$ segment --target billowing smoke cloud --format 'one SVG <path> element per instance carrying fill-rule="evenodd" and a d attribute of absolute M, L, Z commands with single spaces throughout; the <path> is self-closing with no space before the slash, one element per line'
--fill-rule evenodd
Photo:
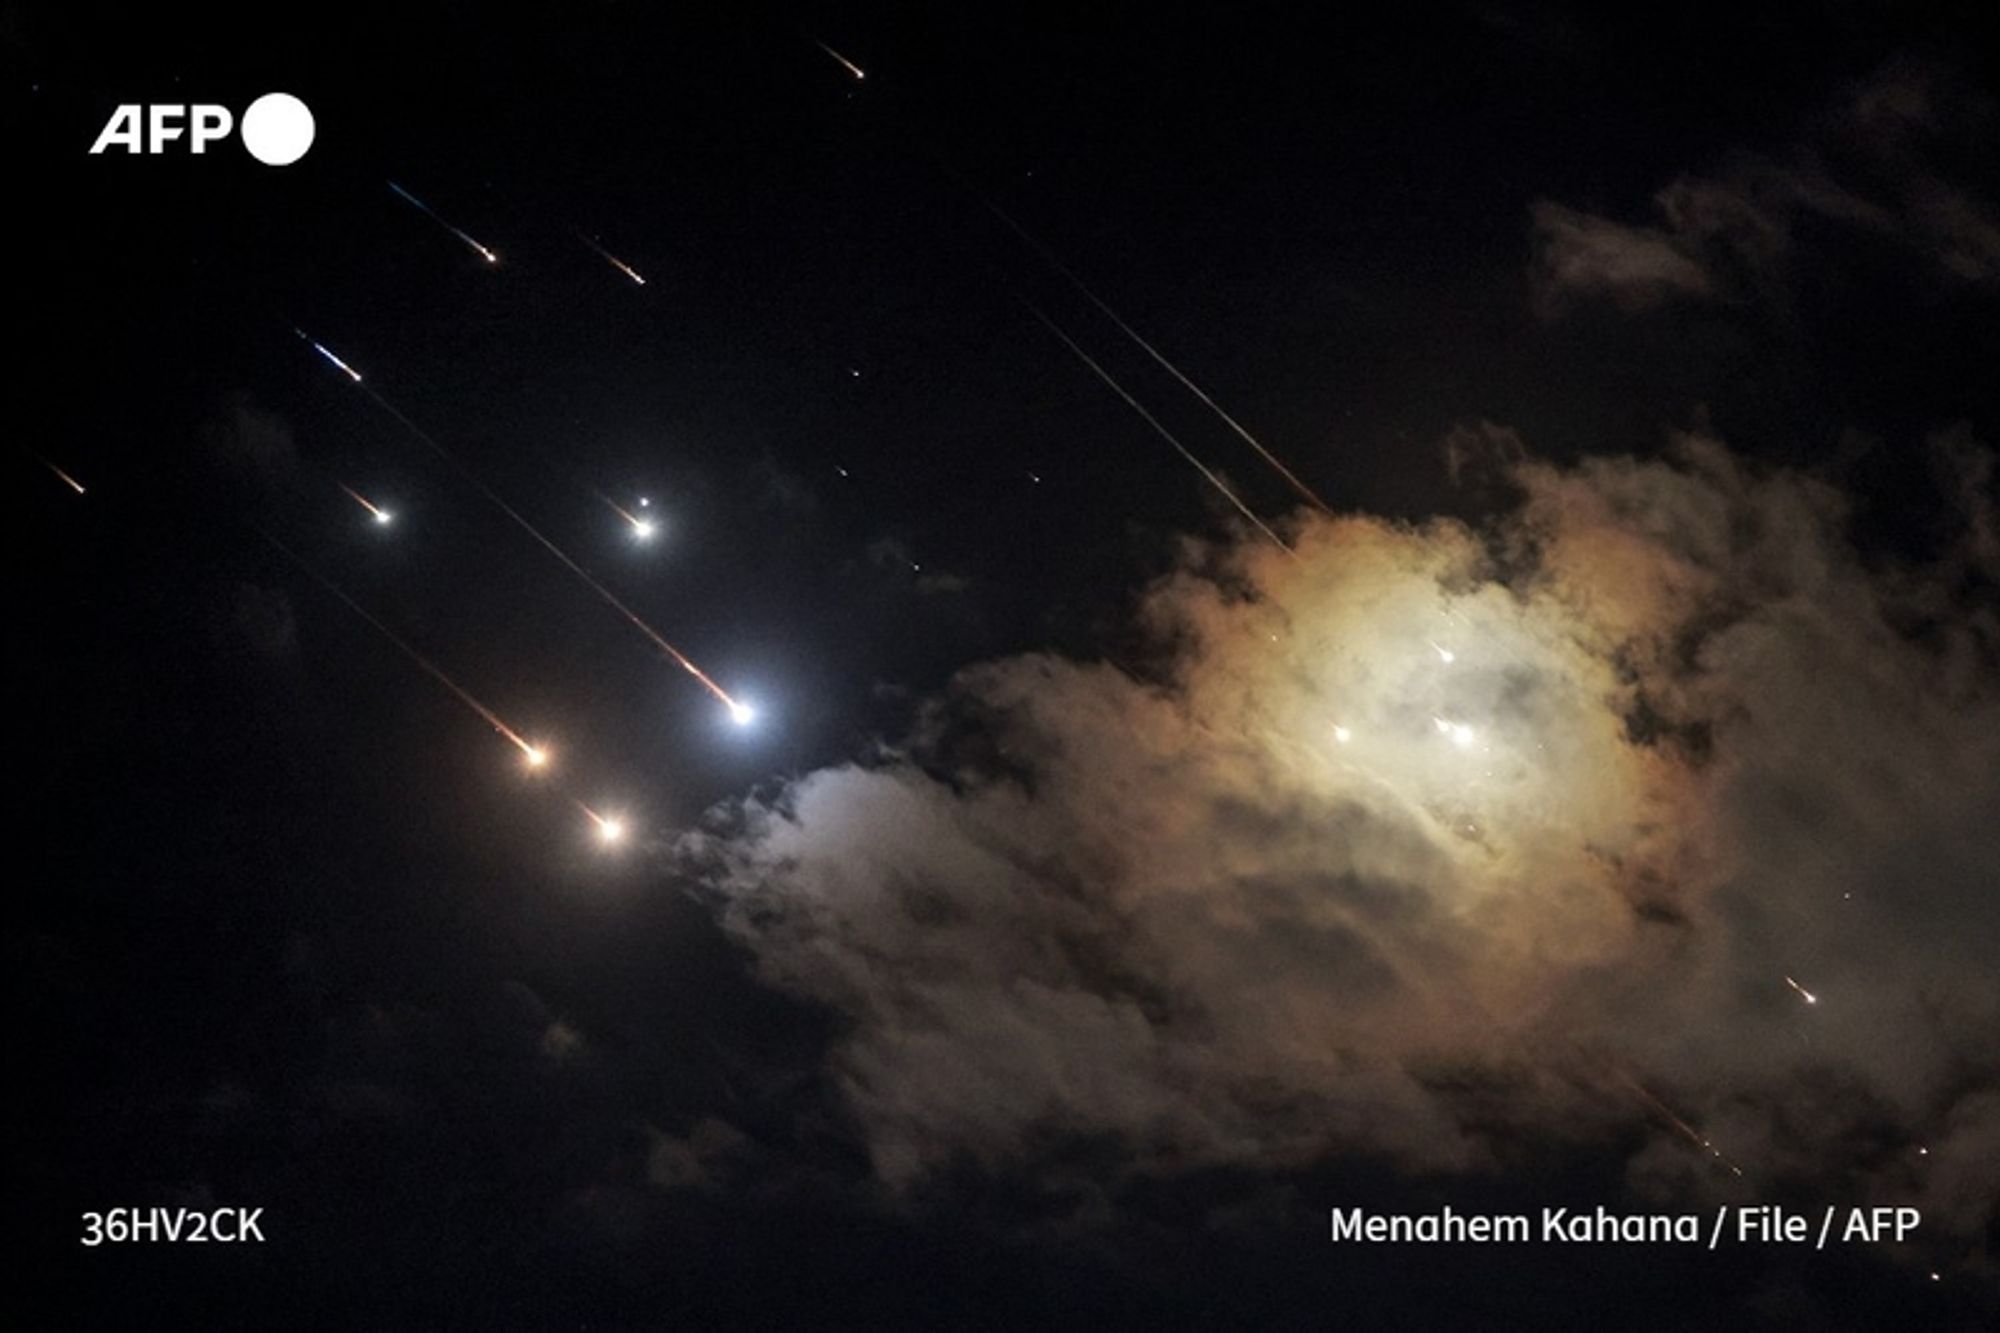
<path fill-rule="evenodd" d="M 842 1016 L 830 1069 L 885 1181 L 907 1186 L 950 1164 L 1025 1164 L 1079 1141 L 1110 1144 L 1140 1173 L 1222 1164 L 1277 1169 L 1363 1152 L 1418 1169 L 1482 1169 L 1527 1141 L 1607 1141 L 1643 1121 L 1659 1130 L 1631 1169 L 1642 1186 L 1871 1180 L 1889 1197 L 1928 1203 L 1935 1226 L 1975 1230 L 2000 1183 L 2000 1000 L 1991 964 L 2000 946 L 2000 630 L 1964 541 L 1944 568 L 1878 568 L 1849 545 L 1843 497 L 1821 481 L 1749 467 L 1712 440 L 1687 437 L 1664 460 L 1594 459 L 1568 469 L 1500 450 L 1517 503 L 1487 528 L 1299 517 L 1296 561 L 1262 543 L 1189 547 L 1182 569 L 1149 589 L 1140 612 L 1160 652 L 1146 679 L 1110 665 L 1031 654 L 969 669 L 905 750 L 800 778 L 777 795 L 728 808 L 685 846 L 765 980 Z M 1672 1130 L 1667 1105 L 1744 1167 L 1743 1183 Z M 1978 451 L 1956 442 L 1957 476 Z"/>

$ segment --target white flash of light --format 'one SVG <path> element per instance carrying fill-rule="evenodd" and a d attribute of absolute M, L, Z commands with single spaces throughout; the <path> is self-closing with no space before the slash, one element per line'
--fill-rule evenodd
<path fill-rule="evenodd" d="M 321 344 L 313 340 L 310 345 L 326 360 L 348 376 L 352 382 L 359 383 L 362 379 L 362 375 Z"/>
<path fill-rule="evenodd" d="M 1470 746 L 1476 738 L 1476 732 L 1469 724 L 1454 722 L 1442 716 L 1436 716 L 1434 723 L 1439 734 L 1447 737 L 1456 745 L 1462 748 Z"/>

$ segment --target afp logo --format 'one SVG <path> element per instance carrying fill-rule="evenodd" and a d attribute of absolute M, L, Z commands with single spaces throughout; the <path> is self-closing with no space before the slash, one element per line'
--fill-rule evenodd
<path fill-rule="evenodd" d="M 226 139 L 237 126 L 228 108 L 217 104 L 119 104 L 89 150 L 95 156 L 118 148 L 129 154 L 159 155 L 175 151 L 178 142 L 191 154 L 203 155 L 210 144 Z M 239 131 L 245 150 L 256 160 L 270 166 L 288 166 L 304 156 L 315 139 L 315 120 L 309 108 L 298 97 L 275 91 L 259 97 L 242 112 Z"/>

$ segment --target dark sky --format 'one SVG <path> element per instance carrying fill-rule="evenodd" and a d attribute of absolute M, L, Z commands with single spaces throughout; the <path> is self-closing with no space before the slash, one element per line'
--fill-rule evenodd
<path fill-rule="evenodd" d="M 532 16 L 468 5 L 274 11 L 264 19 L 10 3 L 0 25 L 10 250 L 14 699 L 28 741 L 14 796 L 23 857 L 4 934 L 21 1043 L 7 1132 L 19 1286 L 83 1326 L 144 1317 L 391 1327 L 719 1324 L 1577 1326 L 1973 1326 L 1995 1302 L 1992 1227 L 1939 1243 L 1958 1276 L 1866 1253 L 1328 1250 L 1325 1208 L 1643 1206 L 1629 1162 L 1668 1134 L 1642 1114 L 1581 1137 L 1510 1130 L 1500 1164 L 1458 1171 L 1357 1145 L 1287 1159 L 1155 1161 L 1082 1115 L 1021 1158 L 965 1154 L 898 1186 L 842 1053 L 873 1012 L 795 983 L 678 834 L 887 743 L 941 774 L 1009 760 L 1005 728 L 927 709 L 961 668 L 1038 652 L 1172 673 L 1133 611 L 1151 581 L 1189 566 L 1183 536 L 1234 532 L 1219 497 L 1036 323 L 1029 302 L 1066 326 L 1267 517 L 1296 497 L 988 210 L 1004 208 L 1263 439 L 1339 512 L 1485 522 L 1515 495 L 1462 474 L 1448 441 L 1509 439 L 1557 469 L 1598 457 L 1657 458 L 1680 430 L 1843 494 L 1855 568 L 1925 570 L 1957 551 L 1966 501 L 1937 441 L 2000 439 L 1995 90 L 1970 59 L 1975 29 L 1948 6 L 1839 4 L 1807 21 L 1752 4 L 1611 14 L 1537 6 L 690 6 L 589 3 Z M 241 107 L 276 88 L 312 106 L 319 137 L 298 165 L 264 168 L 229 141 L 202 158 L 86 153 L 117 103 L 189 100 Z M 521 731 L 553 740 L 568 789 L 630 812 L 641 844 L 608 856 L 474 715 L 258 535 L 273 534 Z M 743 730 L 393 416 L 311 352 L 312 337 L 761 715 Z M 213 1202 L 265 1207 L 264 1247 L 78 1249 L 84 1210 Z M 1942 635 L 1993 613 L 1977 553 L 1897 630 Z M 664 539 L 639 547 L 594 492 L 659 507 Z M 493 267 L 388 189 L 393 179 L 502 257 Z M 368 529 L 339 482 L 395 506 L 393 529 Z M 1991 717 L 1991 636 L 1960 717 Z M 1974 938 L 1994 925 L 1990 897 L 1958 918 Z M 646 275 L 629 284 L 579 232 Z M 2000 1089 L 1975 1061 L 1957 1087 Z M 857 84 L 815 42 L 867 69 Z"/>

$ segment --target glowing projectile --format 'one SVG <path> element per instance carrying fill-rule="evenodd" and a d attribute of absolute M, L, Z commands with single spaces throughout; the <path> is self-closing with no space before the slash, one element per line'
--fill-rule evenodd
<path fill-rule="evenodd" d="M 600 841 L 610 845 L 623 841 L 627 831 L 624 819 L 616 814 L 600 814 L 581 801 L 576 801 L 578 808 L 593 822 Z"/>
<path fill-rule="evenodd" d="M 1348 727 L 1336 724 L 1333 728 L 1333 734 L 1337 743 L 1346 744 L 1352 739 L 1352 733 Z"/>
<path fill-rule="evenodd" d="M 547 762 L 547 750 L 526 740 L 458 683 L 300 556 L 259 527 L 258 532 L 268 542 L 297 565 L 310 577 L 386 638 L 421 669 L 448 689 L 505 739 L 519 749 L 530 768 L 540 768 Z"/>
<path fill-rule="evenodd" d="M 750 704 L 734 700 L 728 700 L 727 707 L 732 721 L 739 726 L 748 726 L 756 720 L 757 714 L 755 709 Z"/>
<path fill-rule="evenodd" d="M 599 492 L 599 498 L 632 527 L 636 539 L 640 541 L 649 541 L 657 533 L 657 524 L 651 518 L 639 516 L 627 510 L 608 497 Z M 644 507 L 649 501 L 642 499 L 638 502 Z"/>
<path fill-rule="evenodd" d="M 380 508 L 358 493 L 341 483 L 339 488 L 370 514 L 378 525 L 389 525 L 393 520 L 393 514 Z"/>
<path fill-rule="evenodd" d="M 1296 552 L 1251 510 L 1220 477 L 1191 452 L 1144 407 L 1042 311 L 1030 304 L 1029 309 L 1074 355 L 1129 406 L 1215 489 L 1274 544 L 1296 559 Z"/>
<path fill-rule="evenodd" d="M 349 377 L 351 381 L 358 384 L 362 379 L 361 374 L 346 363 L 322 344 L 313 339 L 302 330 L 295 327 L 294 332 L 324 359 Z"/>
<path fill-rule="evenodd" d="M 866 73 L 854 63 L 825 43 L 815 40 L 814 44 L 839 64 L 858 81 L 865 81 Z"/>
<path fill-rule="evenodd" d="M 1787 974 L 1783 979 L 1789 988 L 1799 995 L 1807 1005 L 1817 1005 L 1817 996 Z"/>
<path fill-rule="evenodd" d="M 76 494 L 81 495 L 86 493 L 85 487 L 66 471 L 36 453 L 35 457 L 40 461 L 59 479 L 73 490 Z"/>
<path fill-rule="evenodd" d="M 1614 1070 L 1625 1085 L 1667 1120 L 1681 1136 L 1731 1171 L 1734 1176 L 1742 1177 L 1744 1173 L 1741 1168 L 1722 1153 L 1707 1136 L 1700 1133 L 1630 1074 L 1622 1070 Z"/>
<path fill-rule="evenodd" d="M 646 280 L 628 264 L 611 253 L 590 237 L 580 232 L 577 234 L 580 240 L 607 262 L 638 285 L 642 286 L 646 285 Z"/>
<path fill-rule="evenodd" d="M 1441 662 L 1445 664 L 1452 664 L 1456 660 L 1456 655 L 1453 651 L 1438 644 L 1433 641 L 1429 641 L 1431 646 L 1437 654 Z"/>
<path fill-rule="evenodd" d="M 422 201 L 393 181 L 388 181 L 388 187 L 397 195 L 418 209 L 479 255 L 489 264 L 497 264 L 499 256 L 469 235 L 443 218 Z"/>

